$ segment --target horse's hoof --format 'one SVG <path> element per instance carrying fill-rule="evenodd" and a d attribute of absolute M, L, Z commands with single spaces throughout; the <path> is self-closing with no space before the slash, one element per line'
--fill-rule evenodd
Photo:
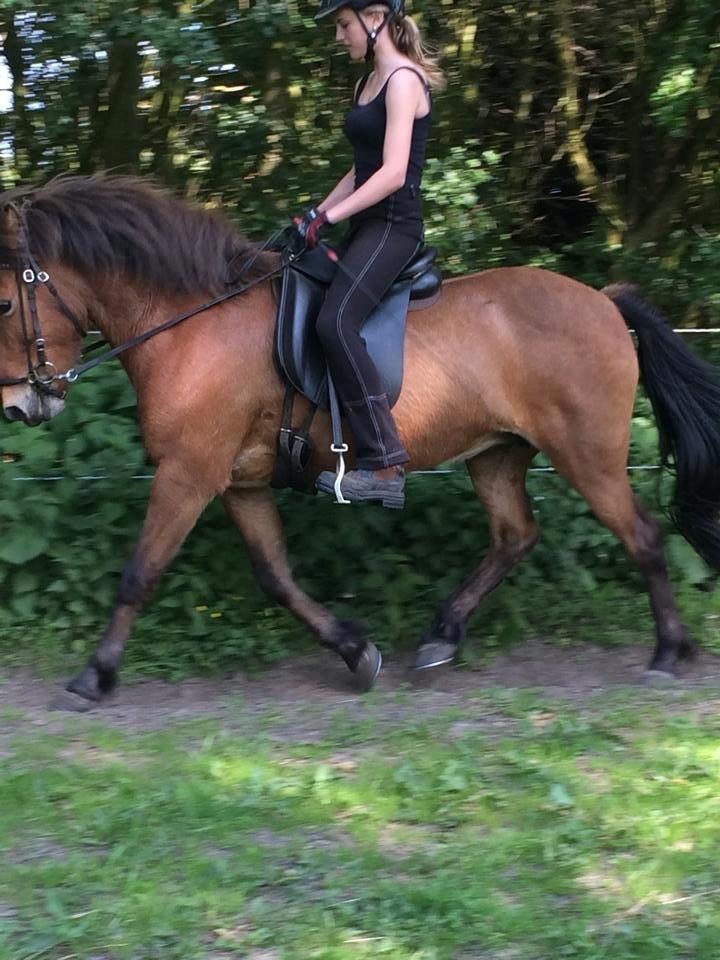
<path fill-rule="evenodd" d="M 457 650 L 457 645 L 445 642 L 430 642 L 420 646 L 417 652 L 414 666 L 416 670 L 422 670 L 440 666 L 451 662 L 454 660 Z"/>
<path fill-rule="evenodd" d="M 382 657 L 376 646 L 372 642 L 368 641 L 353 671 L 358 680 L 358 684 L 363 692 L 367 692 L 372 689 L 382 666 Z"/>
<path fill-rule="evenodd" d="M 79 675 L 70 680 L 66 687 L 66 691 L 92 703 L 96 703 L 102 701 L 108 693 L 112 692 L 117 684 L 118 674 L 116 668 L 99 668 L 90 662 Z"/>
<path fill-rule="evenodd" d="M 646 669 L 644 676 L 644 681 L 645 685 L 655 688 L 668 688 L 677 685 L 678 679 L 674 674 L 667 671 L 655 669 Z"/>
<path fill-rule="evenodd" d="M 48 705 L 48 709 L 52 711 L 59 711 L 79 713 L 83 713 L 92 709 L 97 705 L 96 701 L 90 700 L 78 694 L 66 689 L 62 691 L 52 699 Z"/>

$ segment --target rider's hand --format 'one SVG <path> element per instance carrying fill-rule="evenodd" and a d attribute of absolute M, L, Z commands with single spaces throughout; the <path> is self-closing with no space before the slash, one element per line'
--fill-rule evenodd
<path fill-rule="evenodd" d="M 304 242 L 308 249 L 312 249 L 318 245 L 323 229 L 329 222 L 326 213 L 320 211 L 313 207 L 305 213 L 304 217 L 295 219 L 296 228 L 299 236 Z"/>

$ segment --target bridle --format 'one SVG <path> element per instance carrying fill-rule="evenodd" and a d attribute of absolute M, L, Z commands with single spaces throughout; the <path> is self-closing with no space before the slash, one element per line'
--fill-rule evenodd
<path fill-rule="evenodd" d="M 18 224 L 19 252 L 14 264 L 0 264 L 0 269 L 9 269 L 15 271 L 19 310 L 28 364 L 27 375 L 16 378 L 0 378 L 0 387 L 27 384 L 39 392 L 63 400 L 68 389 L 57 389 L 53 384 L 62 383 L 72 384 L 84 373 L 192 317 L 223 303 L 280 274 L 283 268 L 282 264 L 240 287 L 235 288 L 197 307 L 179 314 L 99 355 L 64 372 L 58 372 L 56 365 L 48 359 L 37 307 L 37 283 L 44 285 L 54 298 L 60 310 L 70 321 L 82 340 L 88 334 L 53 284 L 48 273 L 40 267 L 30 251 L 27 213 L 32 201 L 27 199 L 20 205 L 14 202 L 8 203 L 5 208 L 15 214 Z M 277 246 L 279 239 L 294 228 L 285 227 L 274 232 L 243 264 L 242 272 L 249 272 L 260 254 L 267 249 L 285 249 L 285 245 Z M 30 316 L 29 323 L 22 294 L 23 285 L 26 289 L 28 309 Z"/>
<path fill-rule="evenodd" d="M 41 268 L 30 252 L 26 212 L 32 201 L 26 200 L 20 205 L 12 201 L 6 205 L 5 210 L 14 213 L 17 219 L 19 252 L 13 264 L 4 264 L 3 267 L 14 271 L 18 298 L 18 307 L 23 333 L 28 368 L 26 376 L 15 378 L 0 378 L 0 387 L 27 383 L 40 392 L 62 399 L 67 391 L 57 389 L 52 385 L 63 378 L 58 374 L 56 365 L 48 359 L 37 304 L 37 284 L 43 284 L 55 299 L 60 310 L 71 322 L 81 339 L 85 338 L 87 332 L 62 298 L 47 272 Z M 27 310 L 22 292 L 24 286 L 27 297 Z"/>

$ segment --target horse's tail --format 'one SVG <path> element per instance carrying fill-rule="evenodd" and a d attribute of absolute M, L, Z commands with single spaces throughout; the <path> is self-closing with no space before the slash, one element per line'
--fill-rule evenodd
<path fill-rule="evenodd" d="M 674 331 L 662 315 L 644 301 L 635 287 L 618 283 L 602 290 L 618 308 L 628 326 L 636 332 L 641 377 L 657 421 L 662 465 L 673 469 L 676 479 L 669 514 L 680 533 L 713 568 L 720 570 L 720 382 L 718 372 L 713 366 L 699 358 Z"/>

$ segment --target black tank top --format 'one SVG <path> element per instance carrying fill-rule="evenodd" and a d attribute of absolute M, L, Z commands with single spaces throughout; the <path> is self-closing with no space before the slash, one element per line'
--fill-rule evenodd
<path fill-rule="evenodd" d="M 422 221 L 421 182 L 431 118 L 430 88 L 418 70 L 408 66 L 398 68 L 389 75 L 383 87 L 373 100 L 366 104 L 358 103 L 370 74 L 363 77 L 358 85 L 353 104 L 345 120 L 344 131 L 353 148 L 355 172 L 355 189 L 361 186 L 383 165 L 383 151 L 387 121 L 386 102 L 386 92 L 390 78 L 399 70 L 410 69 L 421 79 L 428 95 L 430 106 L 428 114 L 414 121 L 406 180 L 401 188 L 380 202 L 362 211 L 351 218 L 352 225 L 367 219 L 381 218 L 396 223 L 416 223 Z"/>

